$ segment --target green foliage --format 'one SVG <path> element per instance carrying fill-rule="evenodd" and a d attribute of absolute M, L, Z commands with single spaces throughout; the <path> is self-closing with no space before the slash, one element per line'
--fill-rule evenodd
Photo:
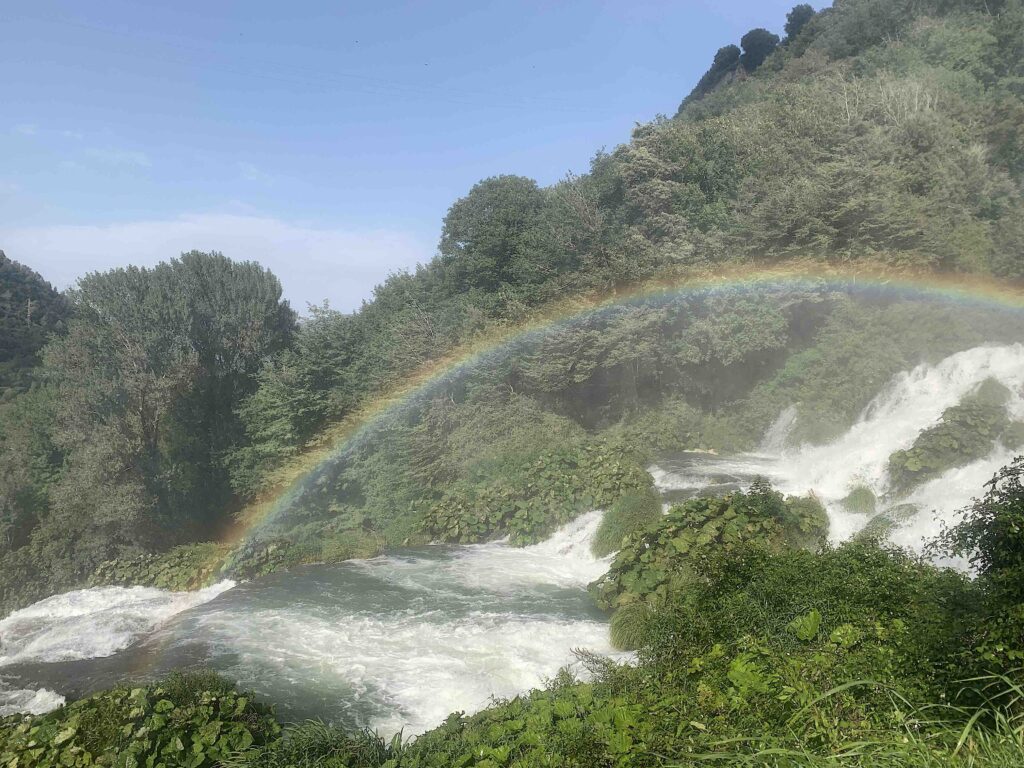
<path fill-rule="evenodd" d="M 595 556 L 603 557 L 619 550 L 627 537 L 658 521 L 662 514 L 662 505 L 660 495 L 651 487 L 640 491 L 629 491 L 620 496 L 605 513 L 592 541 L 591 548 Z"/>
<path fill-rule="evenodd" d="M 939 476 L 948 469 L 965 465 L 988 454 L 995 443 L 1009 426 L 1005 403 L 1010 393 L 997 382 L 990 379 L 983 383 L 978 390 L 967 397 L 959 404 L 945 410 L 939 423 L 921 433 L 909 449 L 894 452 L 889 460 L 888 473 L 893 486 L 903 490 Z"/>
<path fill-rule="evenodd" d="M 889 692 L 893 690 L 908 701 L 936 701 L 949 689 L 960 670 L 955 661 L 977 618 L 977 589 L 961 575 L 933 568 L 902 553 L 869 542 L 849 544 L 819 553 L 791 549 L 772 554 L 765 547 L 748 545 L 693 562 L 694 576 L 684 590 L 673 591 L 647 628 L 646 643 L 641 652 L 643 679 L 660 679 L 691 702 L 687 716 L 706 724 L 710 730 L 746 728 L 751 732 L 781 734 L 796 725 L 790 733 L 806 746 L 834 744 L 875 730 L 897 727 Z"/>
<path fill-rule="evenodd" d="M 544 281 L 553 277 L 552 268 L 556 265 L 539 263 L 536 259 L 534 234 L 544 202 L 544 194 L 533 180 L 522 177 L 506 175 L 489 178 L 474 185 L 467 196 L 454 203 L 445 218 L 439 249 L 439 264 L 445 285 L 456 291 L 479 289 L 493 291 L 505 284 L 524 284 Z"/>
<path fill-rule="evenodd" d="M 815 12 L 812 6 L 804 2 L 793 7 L 787 14 L 784 28 L 788 42 L 796 38 L 806 25 L 814 16 Z"/>
<path fill-rule="evenodd" d="M 611 643 L 614 647 L 623 650 L 635 650 L 644 644 L 647 630 L 655 614 L 655 610 L 648 602 L 634 601 L 623 605 L 612 614 L 609 629 Z"/>
<path fill-rule="evenodd" d="M 121 558 L 100 563 L 88 581 L 89 586 L 147 586 L 176 591 L 185 591 L 198 589 L 210 584 L 218 574 L 229 550 L 229 546 L 207 542 L 196 544 L 181 545 L 161 554 L 142 554 L 134 558 Z"/>
<path fill-rule="evenodd" d="M 160 683 L 137 688 L 121 687 L 92 696 L 42 716 L 12 716 L 0 720 L 0 765 L 46 767 L 105 765 L 120 768 L 157 764 L 172 768 L 212 768 L 232 754 L 276 739 L 281 730 L 268 707 L 255 703 L 249 695 L 237 693 L 232 685 L 211 674 L 175 674 Z"/>
<path fill-rule="evenodd" d="M 39 353 L 50 336 L 62 332 L 70 313 L 68 305 L 64 298 L 36 272 L 10 259 L 0 249 L 0 404 L 29 387 L 33 377 L 33 371 L 39 362 Z"/>
<path fill-rule="evenodd" d="M 84 583 L 101 562 L 162 551 L 178 543 L 209 539 L 219 534 L 234 499 L 221 458 L 243 435 L 235 408 L 256 387 L 256 375 L 265 359 L 289 344 L 295 316 L 281 297 L 280 282 L 253 262 L 233 262 L 220 255 L 193 252 L 151 268 L 128 268 L 87 275 L 68 296 L 73 312 L 64 333 L 47 344 L 39 374 L 48 385 L 23 395 L 6 410 L 12 417 L 0 430 L 0 541 L 0 608 L 6 610 L 27 600 Z"/>
<path fill-rule="evenodd" d="M 575 448 L 511 457 L 498 476 L 483 476 L 480 482 L 458 484 L 427 510 L 423 520 L 423 529 L 437 540 L 470 543 L 508 535 L 513 544 L 521 545 L 538 542 L 585 510 L 610 507 L 625 492 L 649 489 L 651 477 L 626 456 L 617 455 L 602 445 L 583 445 Z"/>
<path fill-rule="evenodd" d="M 736 71 L 741 57 L 741 49 L 732 43 L 719 49 L 715 54 L 711 68 L 704 74 L 690 93 L 683 101 L 679 108 L 680 113 L 691 102 L 703 97 Z"/>
<path fill-rule="evenodd" d="M 845 510 L 852 513 L 872 516 L 876 513 L 877 505 L 877 500 L 873 492 L 867 486 L 859 485 L 854 488 L 842 499 L 840 503 Z"/>
<path fill-rule="evenodd" d="M 756 28 L 748 32 L 742 37 L 741 42 L 743 53 L 740 58 L 740 62 L 746 71 L 751 73 L 758 69 L 775 49 L 779 43 L 779 36 L 762 28 Z"/>
<path fill-rule="evenodd" d="M 957 525 L 945 531 L 936 546 L 937 550 L 957 556 L 969 558 L 986 588 L 986 619 L 980 626 L 974 651 L 984 662 L 1018 666 L 1024 657 L 1024 483 L 1024 458 L 1018 457 L 1011 465 L 1001 470 L 989 484 L 988 493 L 963 512 L 963 518 Z"/>
<path fill-rule="evenodd" d="M 284 732 L 282 738 L 262 747 L 250 749 L 230 756 L 220 764 L 225 768 L 381 768 L 397 768 L 404 752 L 400 733 L 389 743 L 374 733 L 366 731 L 353 734 L 316 722 L 310 722 L 290 728 Z"/>
<path fill-rule="evenodd" d="M 657 605 L 674 591 L 685 589 L 692 579 L 694 564 L 716 552 L 727 553 L 750 542 L 757 542 L 774 551 L 795 547 L 819 548 L 824 542 L 828 527 L 828 519 L 823 507 L 813 498 L 784 497 L 763 481 L 756 481 L 748 493 L 738 492 L 719 498 L 697 498 L 674 507 L 660 520 L 628 541 L 605 574 L 589 587 L 599 607 L 609 611 L 639 600 Z"/>

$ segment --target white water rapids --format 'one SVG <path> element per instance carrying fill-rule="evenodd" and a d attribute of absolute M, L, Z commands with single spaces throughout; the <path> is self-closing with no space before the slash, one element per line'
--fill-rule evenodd
<path fill-rule="evenodd" d="M 65 696 L 79 696 L 133 677 L 151 678 L 180 667 L 211 666 L 275 704 L 286 720 L 313 717 L 411 735 L 438 724 L 450 711 L 478 711 L 493 697 L 508 697 L 538 685 L 574 659 L 573 648 L 611 653 L 606 618 L 595 609 L 584 587 L 605 571 L 608 561 L 593 558 L 589 546 L 602 514 L 594 511 L 577 519 L 540 545 L 517 549 L 500 542 L 465 547 L 426 546 L 364 561 L 306 566 L 236 586 L 227 581 L 192 595 L 149 589 L 96 588 L 54 596 L 0 620 L 0 712 L 43 711 L 59 706 Z M 666 498 L 744 486 L 756 475 L 766 475 L 786 494 L 814 493 L 828 506 L 833 540 L 846 539 L 868 523 L 868 516 L 845 511 L 839 502 L 857 485 L 868 486 L 880 500 L 880 511 L 897 504 L 914 504 L 917 511 L 891 534 L 895 542 L 915 549 L 983 489 L 983 485 L 1013 454 L 997 444 L 987 458 L 956 469 L 900 498 L 891 493 L 885 467 L 893 451 L 911 446 L 918 435 L 989 376 L 1011 389 L 1010 417 L 1024 421 L 1024 346 L 982 346 L 903 373 L 886 385 L 848 432 L 826 446 L 785 447 L 798 409 L 785 409 L 757 453 L 728 457 L 689 453 L 650 468 Z"/>
<path fill-rule="evenodd" d="M 229 582 L 191 596 L 155 590 L 108 588 L 78 591 L 43 601 L 0 621 L 0 683 L 7 674 L 7 708 L 46 710 L 62 703 L 53 689 L 72 695 L 107 686 L 130 674 L 154 675 L 181 666 L 211 666 L 277 704 L 286 718 L 320 717 L 409 735 L 434 726 L 452 711 L 481 709 L 494 697 L 508 697 L 542 684 L 563 666 L 574 662 L 573 648 L 612 654 L 605 617 L 594 608 L 584 588 L 606 570 L 608 561 L 592 557 L 589 544 L 602 515 L 592 511 L 564 527 L 545 543 L 519 549 L 499 542 L 463 547 L 426 547 L 389 556 L 331 566 L 307 566 L 230 588 Z"/>

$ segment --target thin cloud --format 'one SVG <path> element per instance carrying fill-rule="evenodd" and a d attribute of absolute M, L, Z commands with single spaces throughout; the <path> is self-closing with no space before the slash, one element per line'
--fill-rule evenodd
<path fill-rule="evenodd" d="M 24 136 L 35 136 L 38 132 L 37 128 L 34 124 L 24 123 L 13 126 L 13 132 Z"/>
<path fill-rule="evenodd" d="M 58 226 L 0 229 L 0 246 L 9 257 L 31 266 L 59 288 L 66 288 L 88 272 L 128 265 L 150 266 L 190 250 L 216 250 L 235 260 L 254 260 L 271 269 L 281 279 L 286 296 L 299 311 L 327 299 L 333 308 L 354 310 L 389 273 L 411 267 L 430 258 L 432 249 L 408 233 L 382 230 L 364 231 L 314 228 L 274 218 L 232 214 L 194 214 L 170 220 L 145 221 L 96 226 Z"/>
<path fill-rule="evenodd" d="M 16 182 L 5 179 L 0 179 L 0 195 L 13 195 L 20 191 L 20 187 Z"/>
<path fill-rule="evenodd" d="M 243 161 L 237 164 L 239 173 L 242 179 L 248 181 L 261 183 L 271 181 L 271 176 L 252 163 Z"/>
<path fill-rule="evenodd" d="M 112 166 L 131 167 L 149 167 L 151 163 L 149 157 L 143 152 L 136 150 L 112 149 L 108 148 L 102 149 L 98 148 L 86 149 L 86 155 L 92 159 Z"/>

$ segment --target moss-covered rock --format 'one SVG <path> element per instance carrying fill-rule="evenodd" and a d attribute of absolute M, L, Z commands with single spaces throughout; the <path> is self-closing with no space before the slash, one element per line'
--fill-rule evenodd
<path fill-rule="evenodd" d="M 964 465 L 983 457 L 991 451 L 994 444 L 1006 434 L 1009 440 L 1019 439 L 1018 430 L 1012 429 L 1006 412 L 1006 403 L 1010 393 L 1003 385 L 993 379 L 987 379 L 978 389 L 955 406 L 946 409 L 938 423 L 920 434 L 909 449 L 894 452 L 889 459 L 888 471 L 891 485 L 897 491 L 904 492 L 924 482 L 937 478 L 947 470 Z"/>
<path fill-rule="evenodd" d="M 872 515 L 876 514 L 877 501 L 874 493 L 867 486 L 861 485 L 857 485 L 839 502 L 845 511 L 855 514 Z"/>

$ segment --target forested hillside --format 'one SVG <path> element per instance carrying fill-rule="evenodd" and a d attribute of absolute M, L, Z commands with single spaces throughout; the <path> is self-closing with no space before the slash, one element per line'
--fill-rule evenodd
<path fill-rule="evenodd" d="M 639 125 L 628 143 L 595 157 L 589 171 L 545 188 L 513 174 L 482 180 L 447 212 L 436 257 L 415 271 L 392 276 L 352 315 L 319 308 L 297 327 L 275 278 L 254 265 L 193 253 L 153 269 L 89 275 L 68 297 L 74 316 L 32 375 L 47 384 L 6 406 L 0 438 L 4 470 L 0 477 L 1 601 L 6 608 L 85 580 L 103 560 L 136 555 L 215 536 L 234 508 L 279 481 L 278 469 L 306 449 L 322 429 L 458 346 L 528 319 L 558 300 L 627 290 L 642 281 L 794 261 L 878 270 L 982 274 L 1012 281 L 1024 273 L 1022 102 L 1024 11 L 1020 2 L 849 0 L 816 14 L 794 8 L 781 41 L 756 30 L 720 55 L 676 116 Z M 284 559 L 321 559 L 325 544 L 337 558 L 435 532 L 440 519 L 494 485 L 516 486 L 529 477 L 538 440 L 570 467 L 586 466 L 585 452 L 599 452 L 638 470 L 650 446 L 749 448 L 785 404 L 798 400 L 819 416 L 798 425 L 799 436 L 826 440 L 849 423 L 887 377 L 913 364 L 983 341 L 1015 338 L 1016 329 L 1002 320 L 892 300 L 870 307 L 822 287 L 761 297 L 709 293 L 671 305 L 641 304 L 565 327 L 518 360 L 424 406 L 411 428 L 389 430 L 343 469 L 347 491 L 324 501 L 304 535 L 319 543 Z M 506 524 L 498 514 L 478 535 L 498 535 Z M 586 495 L 566 486 L 567 515 Z M 623 490 L 636 487 L 635 472 L 623 469 Z"/>

